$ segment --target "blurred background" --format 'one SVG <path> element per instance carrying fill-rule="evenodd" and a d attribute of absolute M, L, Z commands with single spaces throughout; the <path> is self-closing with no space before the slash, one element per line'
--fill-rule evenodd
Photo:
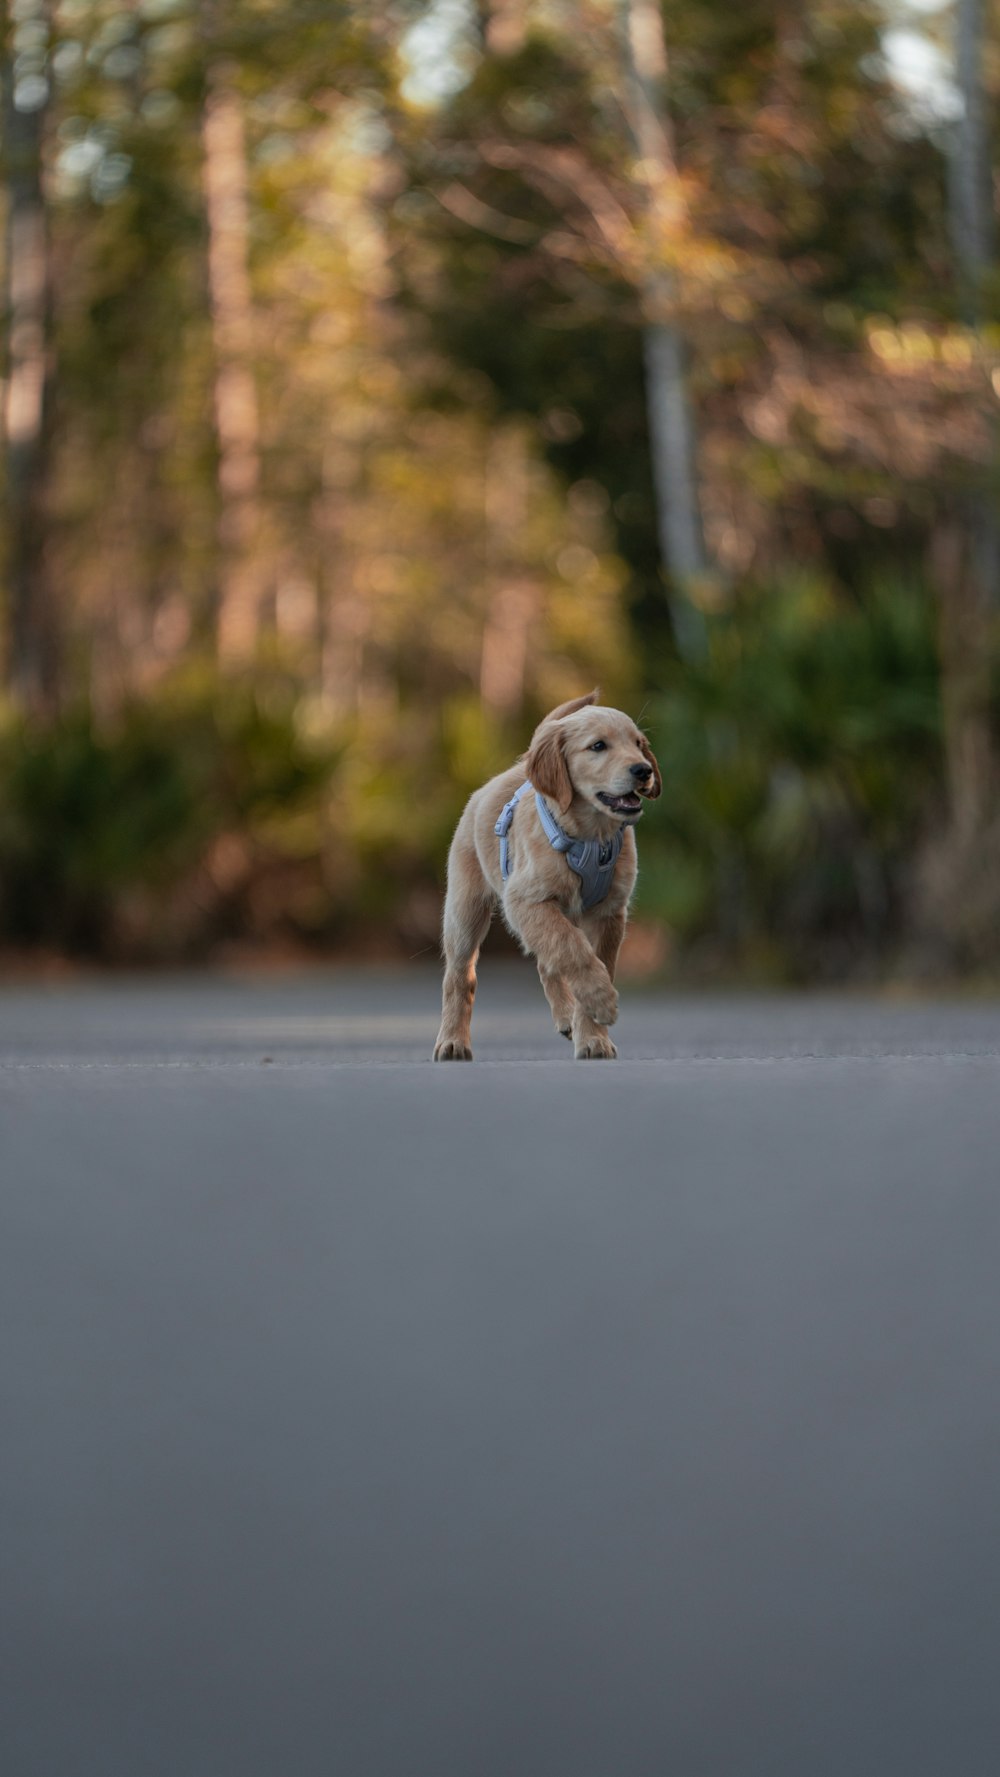
<path fill-rule="evenodd" d="M 1000 960 L 998 407 L 1000 403 L 1000 292 L 993 245 L 993 122 L 1000 58 L 986 0 L 578 0 L 360 0 L 349 8 L 321 0 L 6 0 L 3 39 L 4 305 L 0 949 L 6 956 L 170 963 L 229 956 L 434 954 L 448 838 L 467 793 L 521 752 L 544 709 L 595 684 L 645 725 L 664 768 L 665 794 L 643 823 L 632 968 L 692 979 L 828 980 L 990 975 Z"/>

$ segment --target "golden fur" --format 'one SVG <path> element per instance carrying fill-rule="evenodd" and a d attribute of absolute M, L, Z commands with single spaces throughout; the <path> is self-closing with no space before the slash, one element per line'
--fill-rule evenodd
<path fill-rule="evenodd" d="M 497 908 L 526 953 L 534 956 L 557 1030 L 572 1040 L 577 1059 L 613 1058 L 617 1052 L 606 1030 L 618 1014 L 613 979 L 638 866 L 632 825 L 642 810 L 616 811 L 603 805 L 600 797 L 659 796 L 659 769 L 645 738 L 626 714 L 597 704 L 597 690 L 551 711 L 538 726 L 524 759 L 473 793 L 458 824 L 450 850 L 443 932 L 445 967 L 442 1021 L 434 1052 L 434 1060 L 472 1060 L 470 1031 L 478 952 Z M 580 879 L 547 840 L 531 795 L 517 805 L 508 837 L 511 874 L 503 883 L 495 824 L 502 809 L 526 777 L 543 796 L 563 830 L 577 839 L 609 839 L 620 826 L 628 828 L 606 900 L 583 913 Z"/>

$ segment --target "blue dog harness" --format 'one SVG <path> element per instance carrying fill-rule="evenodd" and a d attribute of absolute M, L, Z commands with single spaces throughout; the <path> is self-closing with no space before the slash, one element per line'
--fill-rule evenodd
<path fill-rule="evenodd" d="M 604 900 L 610 890 L 616 864 L 624 842 L 624 828 L 620 828 L 608 841 L 574 839 L 563 831 L 552 816 L 541 795 L 536 790 L 535 799 L 539 819 L 550 845 L 564 855 L 572 871 L 580 878 L 583 910 L 587 911 Z M 518 801 L 534 787 L 528 779 L 504 807 L 495 825 L 495 832 L 500 840 L 500 863 L 502 879 L 506 882 L 509 876 L 508 835 Z"/>

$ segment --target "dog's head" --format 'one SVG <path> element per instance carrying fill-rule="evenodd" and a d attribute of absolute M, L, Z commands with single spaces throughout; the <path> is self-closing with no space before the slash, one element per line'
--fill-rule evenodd
<path fill-rule="evenodd" d="M 553 709 L 536 729 L 525 763 L 531 783 L 565 814 L 575 803 L 577 812 L 589 811 L 622 824 L 634 824 L 642 814 L 642 797 L 653 799 L 661 793 L 660 772 L 648 742 L 631 718 L 620 711 L 597 704 L 598 690 Z"/>

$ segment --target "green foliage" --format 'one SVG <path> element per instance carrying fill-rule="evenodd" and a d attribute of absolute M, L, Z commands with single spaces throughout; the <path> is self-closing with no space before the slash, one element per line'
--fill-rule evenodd
<path fill-rule="evenodd" d="M 979 593 L 964 585 L 955 525 L 975 536 L 995 485 L 997 329 L 960 324 L 944 141 L 892 82 L 876 0 L 816 0 L 806 8 L 664 0 L 666 106 L 678 177 L 654 197 L 631 130 L 620 9 L 347 4 L 90 0 L 46 8 L 30 0 L 2 46 L 9 74 L 44 76 L 43 154 L 52 294 L 50 462 L 38 491 L 46 528 L 34 604 L 57 615 L 63 714 L 43 729 L 12 713 L 0 727 L 0 941 L 112 956 L 184 956 L 238 936 L 433 941 L 449 836 L 467 793 L 518 755 L 543 710 L 599 680 L 608 699 L 647 713 L 668 773 L 663 801 L 644 824 L 641 907 L 669 924 L 681 950 L 804 973 L 885 957 L 905 929 L 930 841 L 947 851 L 969 745 L 970 683 L 987 728 L 989 636 L 961 635 Z M 666 298 L 685 356 L 710 573 L 699 595 L 732 601 L 710 618 L 706 661 L 682 669 L 670 617 L 684 594 L 663 571 L 651 461 L 643 333 Z M 243 685 L 190 665 L 219 642 L 236 584 L 251 616 Z M 14 686 L 17 594 L 9 573 L 0 591 L 8 681 Z M 446 79 L 422 95 L 413 80 L 413 26 Z M 945 659 L 943 693 L 922 574 L 932 564 Z M 993 875 L 985 870 L 980 929 L 996 930 Z M 231 197 L 225 227 L 207 200 L 211 172 Z M 983 277 L 980 322 L 996 315 L 996 273 Z M 996 56 L 983 59 L 988 97 L 996 97 Z M 225 97 L 226 141 L 207 125 Z"/>
<path fill-rule="evenodd" d="M 938 672 L 930 601 L 919 588 L 880 582 L 856 603 L 837 598 L 822 584 L 803 578 L 745 595 L 733 608 L 708 620 L 708 655 L 700 667 L 676 672 L 668 691 L 649 708 L 648 725 L 664 771 L 663 798 L 644 835 L 640 909 L 661 916 L 690 944 L 714 935 L 714 957 L 802 973 L 843 968 L 884 945 L 894 928 L 913 855 L 942 774 Z"/>
<path fill-rule="evenodd" d="M 449 836 L 468 793 L 517 756 L 543 706 L 501 719 L 472 691 L 364 711 L 334 737 L 328 716 L 296 700 L 293 683 L 275 673 L 250 683 L 220 680 L 206 669 L 176 678 L 104 723 L 78 708 L 44 728 L 10 716 L 0 733 L 0 941 L 114 959 L 170 959 L 201 955 L 222 939 L 434 943 Z M 682 958 L 711 970 L 746 968 L 786 977 L 850 973 L 891 951 L 929 814 L 941 798 L 939 671 L 930 603 L 919 587 L 881 582 L 855 602 L 806 576 L 744 593 L 729 609 L 709 616 L 706 660 L 697 667 L 675 668 L 643 716 L 663 767 L 664 793 L 643 824 L 638 912 L 670 927 Z"/>
<path fill-rule="evenodd" d="M 663 10 L 670 65 L 668 100 L 689 216 L 670 252 L 698 435 L 703 504 L 737 510 L 740 532 L 728 558 L 717 528 L 709 540 L 723 569 L 778 573 L 801 553 L 845 583 L 921 560 L 927 501 L 901 488 L 896 452 L 889 462 L 869 410 L 841 421 L 869 316 L 949 311 L 943 157 L 923 132 L 900 127 L 897 99 L 879 66 L 880 13 L 874 5 L 826 0 L 799 13 L 759 0 L 733 10 L 710 0 L 666 0 Z M 548 459 L 564 479 L 592 478 L 607 492 L 615 549 L 628 567 L 627 612 L 648 651 L 669 650 L 650 464 L 640 329 L 639 237 L 623 246 L 622 218 L 637 216 L 621 102 L 608 103 L 610 41 L 527 9 L 528 38 L 517 55 L 483 58 L 467 88 L 403 139 L 409 185 L 396 248 L 402 292 L 424 320 L 443 359 L 486 378 L 494 412 L 531 414 Z M 772 438 L 760 430 L 757 401 L 800 357 L 827 381 L 819 425 L 798 399 Z M 889 495 L 897 504 L 892 524 L 869 523 L 868 501 Z M 620 219 L 613 247 L 602 224 L 608 213 Z M 451 202 L 457 184 L 481 207 Z"/>
<path fill-rule="evenodd" d="M 293 699 L 281 686 L 255 690 L 242 685 L 188 677 L 143 702 L 130 702 L 106 726 L 81 707 L 44 726 L 11 717 L 0 735 L 0 932 L 7 943 L 52 946 L 95 955 L 167 956 L 181 954 L 242 923 L 240 900 L 250 859 L 256 872 L 281 857 L 320 855 L 325 801 L 336 750 L 304 736 Z M 302 846 L 302 816 L 307 817 L 307 845 Z"/>

